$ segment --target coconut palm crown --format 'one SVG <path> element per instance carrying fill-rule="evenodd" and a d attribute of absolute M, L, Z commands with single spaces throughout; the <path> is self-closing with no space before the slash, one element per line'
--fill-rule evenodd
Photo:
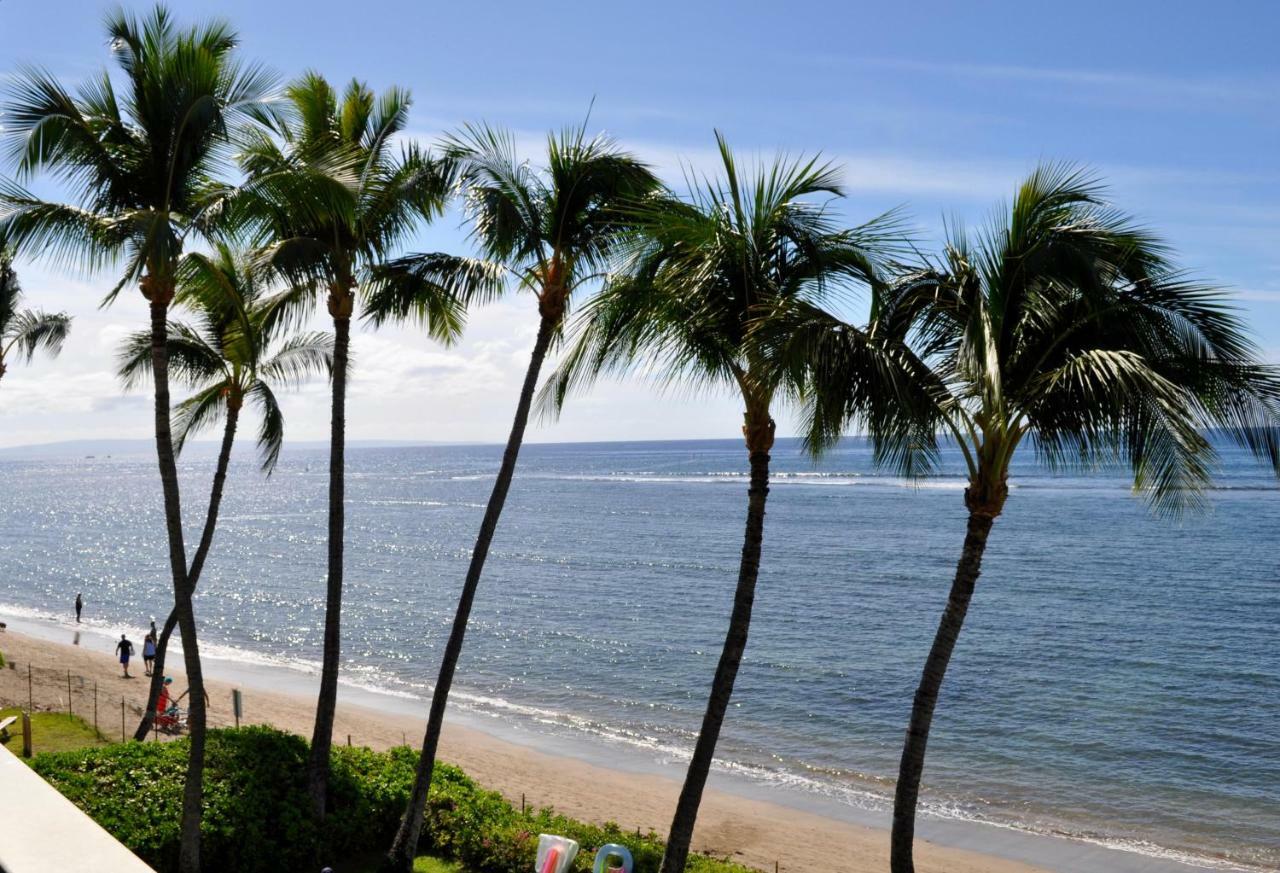
<path fill-rule="evenodd" d="M 253 264 L 226 244 L 218 244 L 211 253 L 188 254 L 180 268 L 177 304 L 194 315 L 195 322 L 171 321 L 169 327 L 170 367 L 176 380 L 193 388 L 195 393 L 175 406 L 175 449 L 180 452 L 189 438 L 231 415 L 237 418 L 246 402 L 257 408 L 262 422 L 257 436 L 264 474 L 275 469 L 283 442 L 284 420 L 277 396 L 278 389 L 297 386 L 309 378 L 327 374 L 332 362 L 332 336 L 313 331 L 279 337 L 280 329 L 288 323 L 281 308 L 290 292 L 269 294 L 262 279 L 254 276 Z M 150 373 L 150 334 L 140 331 L 128 338 L 121 352 L 119 374 L 127 389 L 135 386 Z"/>
<path fill-rule="evenodd" d="M 907 340 L 935 373 L 936 420 L 961 450 L 971 484 L 966 504 L 982 513 L 998 515 L 1007 496 L 1008 463 L 1028 436 L 1038 457 L 1051 467 L 1126 464 L 1133 473 L 1135 487 L 1159 513 L 1176 514 L 1202 506 L 1216 458 L 1211 433 L 1222 432 L 1274 466 L 1280 463 L 1276 426 L 1280 392 L 1276 369 L 1262 364 L 1244 326 L 1223 291 L 1196 281 L 1172 263 L 1166 245 L 1103 199 L 1105 191 L 1090 173 L 1069 165 L 1042 165 L 1020 186 L 1010 207 L 976 243 L 959 230 L 950 239 L 941 263 L 901 273 L 883 295 L 873 326 L 887 335 Z"/>
<path fill-rule="evenodd" d="M 167 10 L 159 6 L 144 20 L 118 9 L 107 17 L 106 28 L 125 88 L 107 70 L 85 81 L 74 95 L 42 68 L 23 67 L 14 78 L 5 112 L 8 153 L 20 179 L 44 173 L 78 195 L 75 203 L 46 202 L 12 181 L 0 184 L 0 226 L 15 246 L 90 270 L 124 260 L 124 270 L 106 297 L 108 303 L 129 283 L 139 282 L 147 299 L 171 300 L 177 265 L 187 240 L 213 232 L 232 188 L 217 178 L 230 154 L 231 134 L 239 123 L 264 116 L 275 77 L 262 66 L 241 63 L 233 56 L 239 38 L 226 22 L 218 21 L 180 30 Z"/>
<path fill-rule="evenodd" d="M 258 246 L 257 260 L 290 281 L 299 290 L 325 295 L 331 316 L 352 318 L 360 290 L 373 294 L 387 273 L 386 266 L 422 224 L 440 215 L 456 183 L 449 162 L 435 158 L 415 142 L 403 138 L 412 102 L 408 91 L 394 86 L 379 96 L 355 79 L 340 93 L 320 74 L 308 73 L 289 85 L 271 124 L 245 138 L 237 158 L 250 181 L 239 193 L 232 210 L 238 226 L 247 228 Z M 415 300 L 433 337 L 446 341 L 458 337 L 467 303 L 462 294 L 445 293 L 438 285 L 414 286 L 410 279 L 397 272 L 400 293 L 420 292 Z M 302 306 L 315 300 L 300 292 L 295 302 Z M 447 256 L 434 255 L 437 265 Z"/>

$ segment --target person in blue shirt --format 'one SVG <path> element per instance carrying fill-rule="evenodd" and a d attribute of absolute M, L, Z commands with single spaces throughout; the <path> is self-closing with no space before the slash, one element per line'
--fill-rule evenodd
<path fill-rule="evenodd" d="M 120 641 L 116 644 L 116 651 L 123 669 L 123 674 L 124 678 L 132 678 L 128 671 L 128 667 L 129 661 L 134 649 L 133 644 L 128 640 L 126 635 L 122 633 Z"/>

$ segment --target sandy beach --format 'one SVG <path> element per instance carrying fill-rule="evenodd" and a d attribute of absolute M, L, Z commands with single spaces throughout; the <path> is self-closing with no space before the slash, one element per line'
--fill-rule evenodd
<path fill-rule="evenodd" d="M 442 741 L 441 758 L 460 766 L 483 785 L 518 803 L 523 794 L 530 804 L 549 805 L 569 815 L 597 822 L 615 820 L 627 828 L 666 830 L 680 785 L 664 776 L 625 773 L 527 748 L 467 727 L 448 724 Z M 848 823 L 721 791 L 709 790 L 701 808 L 694 848 L 730 858 L 762 870 L 795 870 L 837 869 L 849 873 L 880 873 L 887 869 L 888 831 Z M 141 678 L 124 679 L 99 635 L 86 635 L 83 647 L 52 642 L 9 630 L 0 635 L 0 652 L 17 668 L 0 670 L 0 706 L 27 705 L 29 663 L 32 667 L 33 695 L 36 709 L 65 709 L 70 670 L 72 710 L 91 719 L 96 682 L 99 726 L 110 737 L 120 733 L 120 699 L 126 701 L 126 729 L 132 732 L 148 691 L 141 658 L 134 658 L 130 672 Z M 419 741 L 425 720 L 340 702 L 335 729 L 335 742 L 365 745 L 378 749 Z M 303 696 L 255 689 L 245 692 L 245 723 L 261 723 L 309 735 L 314 703 Z M 926 873 L 1044 873 L 1043 868 L 922 842 L 917 849 L 917 869 Z M 211 702 L 210 719 L 214 726 L 232 725 L 231 684 L 214 679 L 207 681 Z M 181 670 L 169 669 L 178 687 L 186 688 Z"/>

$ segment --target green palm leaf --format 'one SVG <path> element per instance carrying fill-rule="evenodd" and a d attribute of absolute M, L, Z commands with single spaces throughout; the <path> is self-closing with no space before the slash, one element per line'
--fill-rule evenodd
<path fill-rule="evenodd" d="M 4 373 L 5 359 L 14 354 L 27 362 L 31 361 L 37 351 L 43 349 L 53 357 L 57 356 L 70 332 L 71 317 L 65 313 L 49 313 L 42 310 L 21 308 L 22 290 L 8 250 L 0 236 L 0 375 Z"/>

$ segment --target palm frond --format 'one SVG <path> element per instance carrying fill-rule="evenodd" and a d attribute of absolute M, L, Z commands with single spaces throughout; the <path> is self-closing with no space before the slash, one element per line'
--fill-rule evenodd
<path fill-rule="evenodd" d="M 874 330 L 907 340 L 948 391 L 952 417 L 967 424 L 956 432 L 970 459 L 982 461 L 974 482 L 1003 482 L 1016 445 L 1029 434 L 1041 459 L 1052 466 L 1127 464 L 1135 483 L 1157 512 L 1173 514 L 1199 508 L 1217 456 L 1207 433 L 1223 432 L 1280 471 L 1280 387 L 1275 370 L 1260 363 L 1242 322 L 1219 290 L 1189 278 L 1172 263 L 1167 245 L 1104 199 L 1105 189 L 1089 171 L 1067 164 L 1048 164 L 1036 170 L 1019 188 L 1012 203 L 974 246 L 961 232 L 954 232 L 939 264 L 897 269 L 873 310 Z"/>
<path fill-rule="evenodd" d="M 128 229 L 122 222 L 70 204 L 52 203 L 41 200 L 15 183 L 0 179 L 0 234 L 18 251 L 32 254 L 59 266 L 80 265 L 89 273 L 117 262 L 128 237 Z"/>
<path fill-rule="evenodd" d="M 29 362 L 38 350 L 43 349 L 53 356 L 58 356 L 70 330 L 71 318 L 67 313 L 49 313 L 39 310 L 23 310 L 12 315 L 7 324 L 0 324 L 0 353 L 14 352 Z"/>
<path fill-rule="evenodd" d="M 19 309 L 22 292 L 21 284 L 12 263 L 12 256 L 4 239 L 0 235 L 0 334 L 3 333 L 8 322 Z"/>
<path fill-rule="evenodd" d="M 636 369 L 657 378 L 660 383 L 727 388 L 741 393 L 748 405 L 758 407 L 799 382 L 795 364 L 782 361 L 786 344 L 778 331 L 760 331 L 760 324 L 810 306 L 842 300 L 874 284 L 900 249 L 901 216 L 893 212 L 852 230 L 839 224 L 827 201 L 841 194 L 838 168 L 817 158 L 793 158 L 783 155 L 744 174 L 726 140 L 717 133 L 722 169 L 720 177 L 698 179 L 688 200 L 660 190 L 629 202 L 621 225 L 627 234 L 618 246 L 619 264 L 600 294 L 585 307 L 573 324 L 573 346 L 543 392 L 543 408 L 555 411 L 570 391 L 604 374 Z M 829 443 L 828 435 L 814 442 L 815 449 Z"/>
<path fill-rule="evenodd" d="M 217 423 L 225 415 L 229 385 L 222 381 L 206 386 L 191 397 L 176 405 L 173 420 L 174 447 L 176 452 L 181 452 L 189 439 L 200 432 Z"/>
<path fill-rule="evenodd" d="M 131 390 L 141 384 L 150 377 L 152 365 L 151 331 L 137 331 L 128 335 L 117 352 L 117 374 L 126 390 Z"/>
<path fill-rule="evenodd" d="M 224 359 L 217 347 L 192 326 L 176 322 L 169 322 L 167 343 L 169 372 L 172 379 L 188 386 L 206 385 L 211 380 L 222 381 L 228 375 Z M 149 331 L 137 331 L 128 336 L 117 354 L 117 374 L 127 391 L 134 389 L 150 376 L 152 363 L 151 335 Z"/>
<path fill-rule="evenodd" d="M 394 320 L 413 319 L 425 327 L 434 338 L 449 342 L 460 333 L 468 307 L 497 299 L 503 292 L 508 271 L 503 265 L 479 259 L 440 253 L 422 253 L 404 256 L 384 264 L 374 271 L 366 285 L 365 316 L 378 325 Z"/>
<path fill-rule="evenodd" d="M 16 167 L 21 178 L 29 178 L 47 167 L 64 183 L 73 185 L 87 181 L 100 184 L 121 193 L 128 183 L 122 176 L 127 168 L 118 162 L 124 149 L 112 149 L 128 132 L 123 129 L 111 82 L 105 73 L 99 78 L 89 80 L 78 101 L 48 71 L 34 67 L 20 67 L 14 78 L 6 111 L 8 158 Z"/>
<path fill-rule="evenodd" d="M 838 442 L 852 426 L 871 435 L 875 462 L 908 477 L 926 476 L 936 470 L 938 459 L 937 433 L 945 418 L 949 397 L 946 385 L 905 343 L 889 335 L 874 333 L 841 320 L 823 308 L 803 300 L 788 300 L 763 313 L 753 324 L 753 340 L 767 352 L 762 356 L 774 370 L 768 377 L 791 394 L 800 407 L 805 447 L 815 457 Z"/>
<path fill-rule="evenodd" d="M 333 338 L 330 334 L 319 332 L 311 332 L 290 337 L 277 346 L 272 356 L 259 364 L 257 368 L 259 380 L 291 387 L 295 386 L 314 376 L 328 375 L 332 369 Z"/>
<path fill-rule="evenodd" d="M 284 435 L 284 423 L 283 414 L 274 393 L 268 384 L 260 380 L 253 383 L 249 390 L 248 395 L 258 407 L 261 415 L 261 423 L 257 441 L 262 459 L 260 468 L 268 476 L 275 470 L 282 447 Z"/>

